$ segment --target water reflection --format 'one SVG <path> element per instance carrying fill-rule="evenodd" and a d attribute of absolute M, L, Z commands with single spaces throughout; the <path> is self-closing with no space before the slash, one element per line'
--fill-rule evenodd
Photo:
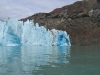
<path fill-rule="evenodd" d="M 31 73 L 34 69 L 34 71 L 39 70 L 43 69 L 42 68 L 42 66 L 49 65 L 52 67 L 58 67 L 53 64 L 56 63 L 67 63 L 70 61 L 66 59 L 67 56 L 70 57 L 69 47 L 59 47 L 55 46 L 51 47 L 35 46 L 33 47 L 22 47 L 21 51 L 22 50 L 21 54 L 22 52 L 21 57 L 22 67 L 24 72 L 29 73 Z"/>
<path fill-rule="evenodd" d="M 17 68 L 20 66 L 20 62 L 17 61 L 20 61 L 20 55 L 21 51 L 20 53 L 20 47 L 9 47 L 5 46 L 7 47 L 1 47 L 0 45 L 0 75 L 5 75 L 7 72 L 7 74 L 10 73 L 15 72 L 16 74 L 19 70 L 20 72 L 20 68 Z M 16 71 L 17 71 L 17 72 L 16 72 Z"/>
<path fill-rule="evenodd" d="M 100 65 L 100 46 L 99 45 L 95 45 L 93 46 L 72 46 L 70 52 L 70 57 L 71 55 L 70 62 L 72 64 L 78 64 L 85 65 L 83 64 L 87 65 L 91 65 L 89 64 L 94 65 Z"/>
<path fill-rule="evenodd" d="M 55 67 L 59 67 L 59 66 L 55 64 L 65 64 L 69 63 L 70 51 L 70 47 L 62 46 L 58 46 L 48 47 L 44 46 L 46 47 L 40 46 L 29 46 L 23 47 L 23 46 L 21 47 L 0 47 L 0 75 L 7 75 L 5 74 L 10 75 L 8 74 L 13 75 L 25 75 L 29 74 L 28 75 L 36 72 L 40 70 L 43 70 L 43 67 L 46 66 Z"/>

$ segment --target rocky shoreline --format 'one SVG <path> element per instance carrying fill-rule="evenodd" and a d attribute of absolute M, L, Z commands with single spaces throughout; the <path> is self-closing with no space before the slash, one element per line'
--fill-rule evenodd
<path fill-rule="evenodd" d="M 63 6 L 62 8 L 58 8 L 53 10 L 52 12 L 48 13 L 38 13 L 33 15 L 26 18 L 20 19 L 20 20 L 25 22 L 25 21 L 29 19 L 30 20 L 34 20 L 34 23 L 39 23 L 40 26 L 44 26 L 48 29 L 52 29 L 54 28 L 59 30 L 63 30 L 67 32 L 70 36 L 71 44 L 74 45 L 89 45 L 100 44 L 100 1 L 98 0 L 86 0 L 82 1 L 78 1 L 70 5 Z"/>

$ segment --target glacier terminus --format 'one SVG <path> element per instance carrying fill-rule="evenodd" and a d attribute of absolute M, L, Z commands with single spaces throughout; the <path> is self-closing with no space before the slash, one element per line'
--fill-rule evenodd
<path fill-rule="evenodd" d="M 0 32 L 0 45 L 3 46 L 13 46 L 24 45 L 28 46 L 26 45 L 30 45 L 45 46 L 71 46 L 70 40 L 69 36 L 66 31 L 58 30 L 54 29 L 50 30 L 48 30 L 43 26 L 39 26 L 37 22 L 35 25 L 33 21 L 31 21 L 27 20 L 26 22 L 18 21 L 18 19 L 9 19 L 6 21 L 0 21 L 0 29 L 1 27 Z"/>

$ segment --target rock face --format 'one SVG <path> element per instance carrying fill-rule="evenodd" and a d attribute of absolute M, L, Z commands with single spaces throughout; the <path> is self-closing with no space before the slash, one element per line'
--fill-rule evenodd
<path fill-rule="evenodd" d="M 72 45 L 87 45 L 96 44 L 100 44 L 100 1 L 98 0 L 86 0 L 82 1 L 78 1 L 70 5 L 65 6 L 61 8 L 58 8 L 49 13 L 38 13 L 23 19 L 20 20 L 22 21 L 26 21 L 27 19 L 32 20 L 34 20 L 34 23 L 39 23 L 40 26 L 44 26 L 48 29 L 52 29 L 54 28 L 60 30 L 64 30 L 68 32 L 69 35 L 70 33 L 70 37 Z"/>

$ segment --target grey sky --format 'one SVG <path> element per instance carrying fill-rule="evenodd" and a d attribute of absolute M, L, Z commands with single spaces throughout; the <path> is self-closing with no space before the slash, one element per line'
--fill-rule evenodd
<path fill-rule="evenodd" d="M 70 4 L 76 1 L 80 1 L 78 0 L 0 0 L 0 19 L 7 19 L 8 17 L 11 18 L 19 18 L 17 19 L 28 17 L 26 16 L 30 16 L 36 13 L 41 12 L 49 12 L 56 8 L 62 7 L 62 6 Z"/>

